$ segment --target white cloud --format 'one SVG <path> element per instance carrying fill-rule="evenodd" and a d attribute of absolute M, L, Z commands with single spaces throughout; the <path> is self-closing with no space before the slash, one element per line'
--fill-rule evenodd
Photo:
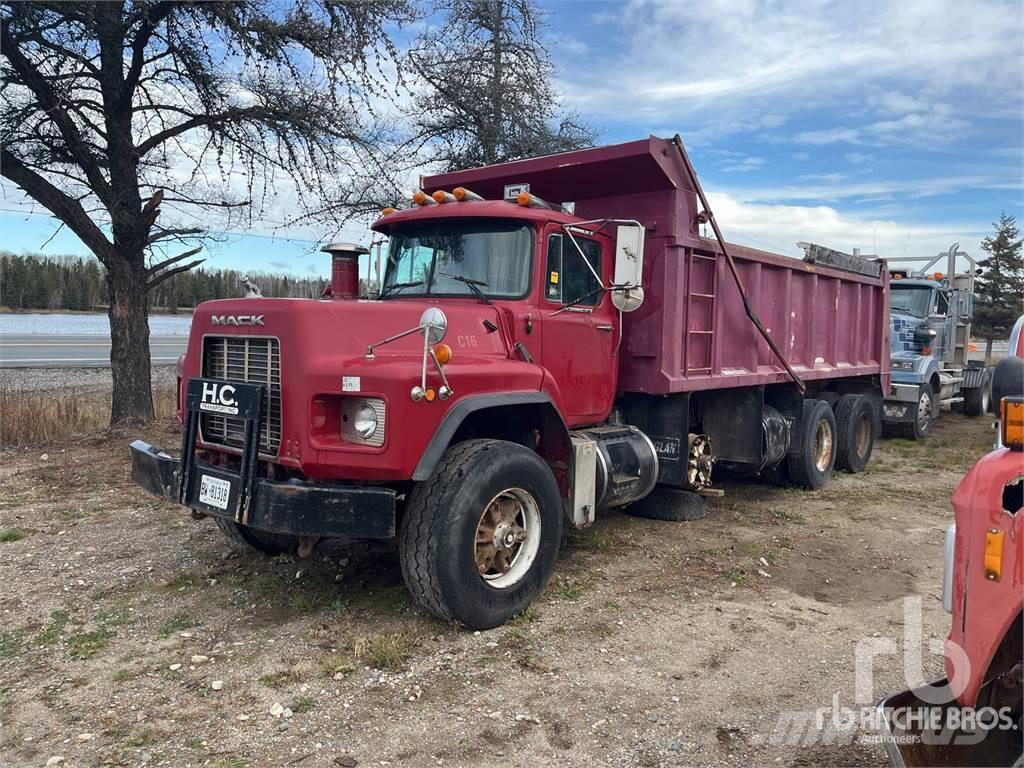
<path fill-rule="evenodd" d="M 903 115 L 930 116 L 937 105 L 957 103 L 970 115 L 991 115 L 995 109 L 1019 115 L 1022 99 L 1019 75 L 1019 53 L 1024 43 L 1024 28 L 1015 22 L 1021 9 L 1017 0 L 981 0 L 969 4 L 946 0 L 912 0 L 896 3 L 879 0 L 800 0 L 785 4 L 730 0 L 687 3 L 676 0 L 633 0 L 603 11 L 599 20 L 614 32 L 621 54 L 595 57 L 590 66 L 563 72 L 566 95 L 575 107 L 596 117 L 631 117 L 636 123 L 675 123 L 699 129 L 716 123 L 718 131 L 755 131 L 751 122 L 769 110 L 784 120 L 822 108 L 844 122 L 859 112 L 866 124 L 842 126 L 844 132 L 831 140 L 883 143 L 934 128 L 923 120 L 896 125 Z M 939 134 L 945 136 L 962 134 L 961 115 L 948 116 Z M 828 143 L 829 135 L 807 130 L 812 143 Z"/>
<path fill-rule="evenodd" d="M 902 256 L 932 255 L 947 249 L 952 242 L 959 241 L 965 251 L 972 253 L 979 251 L 980 240 L 989 233 L 970 224 L 949 223 L 937 224 L 905 223 L 882 219 L 867 219 L 843 214 L 831 207 L 748 203 L 726 193 L 711 192 L 708 199 L 727 240 L 796 257 L 802 257 L 803 253 L 795 244 L 799 241 L 814 242 L 848 252 L 858 247 L 865 254 L 875 253 L 897 263 Z"/>
<path fill-rule="evenodd" d="M 851 152 L 844 156 L 847 161 L 853 164 L 864 164 L 871 161 L 873 159 L 872 155 L 858 152 Z"/>
<path fill-rule="evenodd" d="M 720 169 L 724 172 L 748 172 L 760 170 L 766 162 L 764 158 L 752 156 L 746 156 L 739 160 L 727 164 Z"/>
<path fill-rule="evenodd" d="M 763 187 L 738 188 L 728 189 L 730 194 L 745 202 L 785 202 L 808 201 L 833 203 L 846 200 L 866 201 L 890 199 L 895 196 L 917 199 L 953 193 L 968 189 L 1024 189 L 1024 181 L 1008 182 L 1001 177 L 986 175 L 954 175 L 930 178 L 898 179 L 868 179 L 854 183 L 842 178 L 829 178 L 829 174 L 819 174 L 816 180 L 812 174 L 801 178 L 819 183 L 786 184 Z"/>

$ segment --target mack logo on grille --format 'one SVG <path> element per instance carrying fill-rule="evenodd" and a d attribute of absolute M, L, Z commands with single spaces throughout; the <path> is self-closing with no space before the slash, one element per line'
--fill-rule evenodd
<path fill-rule="evenodd" d="M 264 315 L 257 315 L 213 315 L 211 318 L 213 326 L 265 326 Z"/>

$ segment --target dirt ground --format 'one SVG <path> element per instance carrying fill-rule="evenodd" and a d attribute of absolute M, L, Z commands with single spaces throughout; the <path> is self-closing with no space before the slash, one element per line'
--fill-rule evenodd
<path fill-rule="evenodd" d="M 776 732 L 780 715 L 854 704 L 854 651 L 862 637 L 903 637 L 903 596 L 922 596 L 924 641 L 945 636 L 949 624 L 940 602 L 943 533 L 952 516 L 948 498 L 965 470 L 992 445 L 991 421 L 944 414 L 927 444 L 882 440 L 866 473 L 836 476 L 823 491 L 809 493 L 732 480 L 703 521 L 667 524 L 609 512 L 590 530 L 567 533 L 555 577 L 535 608 L 508 626 L 478 634 L 437 622 L 410 604 L 393 548 L 355 543 L 323 545 L 309 560 L 236 554 L 209 519 L 198 521 L 132 487 L 124 434 L 107 434 L 0 457 L 0 764 L 88 766 L 478 766 L 884 766 L 886 757 L 877 743 L 821 742 L 817 731 L 793 744 Z M 875 660 L 874 699 L 907 687 L 899 654 Z M 145 435 L 153 442 L 174 448 L 178 438 L 169 423 Z M 942 676 L 941 656 L 925 654 L 925 676 Z"/>

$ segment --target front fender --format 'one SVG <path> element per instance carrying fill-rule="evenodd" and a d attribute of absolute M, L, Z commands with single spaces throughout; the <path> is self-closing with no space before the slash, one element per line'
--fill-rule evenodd
<path fill-rule="evenodd" d="M 412 477 L 414 481 L 420 482 L 429 478 L 438 462 L 462 424 L 473 414 L 484 410 L 512 406 L 544 406 L 555 416 L 565 434 L 565 442 L 568 443 L 568 431 L 553 400 L 546 392 L 538 391 L 524 392 L 492 393 L 467 396 L 454 403 L 445 415 L 420 458 Z"/>

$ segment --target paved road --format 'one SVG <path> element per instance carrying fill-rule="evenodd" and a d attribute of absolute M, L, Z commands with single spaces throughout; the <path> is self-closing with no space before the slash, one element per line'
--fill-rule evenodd
<path fill-rule="evenodd" d="M 0 368 L 25 367 L 109 367 L 110 338 L 97 335 L 5 335 L 0 335 Z M 151 336 L 150 344 L 153 365 L 172 365 L 186 349 L 188 336 Z"/>

